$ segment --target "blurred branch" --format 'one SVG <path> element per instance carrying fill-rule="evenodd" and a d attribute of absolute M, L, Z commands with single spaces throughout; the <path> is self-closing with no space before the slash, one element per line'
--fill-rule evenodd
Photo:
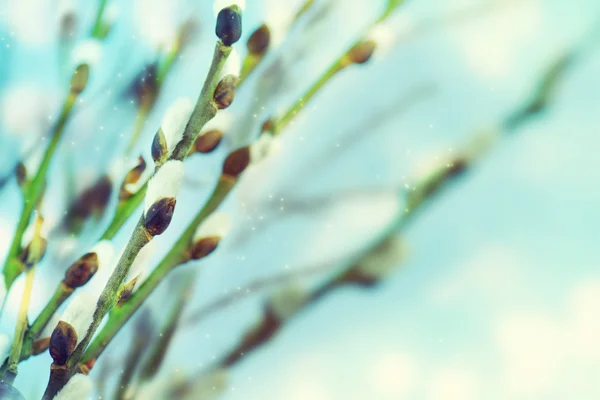
<path fill-rule="evenodd" d="M 332 269 L 330 262 L 310 267 L 301 268 L 297 268 L 277 274 L 261 277 L 238 287 L 230 293 L 227 293 L 192 311 L 187 317 L 184 323 L 183 327 L 192 327 L 199 323 L 207 317 L 232 305 L 252 295 L 270 288 L 291 282 L 301 278 L 308 277 Z"/>
<path fill-rule="evenodd" d="M 445 163 L 426 177 L 415 182 L 412 189 L 404 191 L 402 195 L 406 200 L 406 211 L 398 215 L 380 235 L 361 251 L 357 252 L 340 272 L 311 291 L 300 300 L 296 299 L 296 307 L 289 309 L 285 316 L 275 311 L 272 303 L 266 303 L 261 320 L 248 330 L 241 340 L 217 362 L 209 369 L 209 373 L 215 370 L 231 367 L 270 341 L 289 320 L 339 288 L 347 286 L 374 287 L 385 278 L 385 274 L 374 274 L 364 267 L 367 260 L 375 257 L 389 241 L 400 234 L 419 212 L 447 186 L 473 167 L 476 161 L 483 156 L 494 142 L 495 136 L 482 141 L 480 137 L 476 137 L 475 146 L 467 146 L 449 163 Z M 573 48 L 569 53 L 565 54 L 547 68 L 534 92 L 532 99 L 511 113 L 502 126 L 504 135 L 513 133 L 534 116 L 547 109 L 554 90 L 564 74 L 566 65 L 563 60 L 572 58 L 578 50 Z M 385 268 L 379 272 L 387 272 Z M 519 118 L 513 116 L 518 114 Z"/>

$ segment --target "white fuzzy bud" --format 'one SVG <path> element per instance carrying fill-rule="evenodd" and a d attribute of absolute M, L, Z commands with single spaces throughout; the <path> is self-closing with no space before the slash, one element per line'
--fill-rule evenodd
<path fill-rule="evenodd" d="M 101 41 L 97 39 L 87 39 L 83 41 L 73 49 L 71 57 L 71 61 L 73 65 L 88 64 L 92 69 L 99 64 L 102 58 L 103 54 L 103 45 Z"/>
<path fill-rule="evenodd" d="M 230 232 L 231 228 L 231 219 L 229 214 L 224 212 L 215 212 L 208 217 L 203 223 L 198 226 L 194 235 L 194 241 L 209 237 L 217 237 L 224 238 Z"/>
<path fill-rule="evenodd" d="M 72 377 L 62 389 L 56 395 L 53 400 L 86 400 L 91 399 L 92 392 L 93 388 L 93 384 L 91 380 L 87 375 L 81 374 L 77 374 Z"/>
<path fill-rule="evenodd" d="M 167 144 L 167 153 L 169 157 L 177 145 L 181 141 L 186 126 L 194 109 L 194 101 L 187 97 L 181 97 L 174 101 L 166 111 L 162 119 L 161 128 L 165 136 Z"/>
<path fill-rule="evenodd" d="M 281 142 L 280 138 L 267 133 L 261 135 L 250 147 L 250 154 L 251 164 L 254 165 L 263 161 L 267 158 L 279 152 L 281 148 Z"/>
<path fill-rule="evenodd" d="M 152 205 L 164 198 L 176 198 L 180 187 L 184 172 L 184 167 L 182 162 L 177 160 L 169 160 L 163 165 L 149 182 L 144 205 L 144 213 L 145 215 Z"/>
<path fill-rule="evenodd" d="M 39 89 L 29 84 L 18 84 L 3 90 L 3 94 L 0 100 L 0 106 L 1 110 L 0 115 L 1 124 L 7 133 L 24 140 L 26 146 L 31 145 L 33 141 L 39 140 L 39 136 L 43 134 L 47 129 L 51 122 L 50 117 L 53 112 L 54 99 L 46 93 Z"/>
<path fill-rule="evenodd" d="M 142 278 L 148 274 L 150 269 L 150 263 L 154 254 L 156 247 L 157 241 L 153 240 L 144 246 L 137 255 L 129 270 L 125 283 L 127 283 L 134 279 L 138 278 L 134 291 L 141 284 Z"/>
<path fill-rule="evenodd" d="M 234 47 L 228 58 L 221 74 L 222 77 L 229 75 L 239 76 L 241 71 L 242 65 L 241 58 L 239 53 Z"/>
<path fill-rule="evenodd" d="M 280 319 L 284 320 L 290 317 L 299 310 L 306 301 L 308 297 L 308 294 L 305 288 L 296 284 L 292 284 L 282 288 L 274 293 L 271 297 L 269 303 L 271 311 Z"/>
<path fill-rule="evenodd" d="M 112 264 L 115 252 L 112 243 L 108 240 L 102 240 L 95 245 L 90 251 L 96 253 L 98 260 L 98 268 L 107 268 Z"/>
<path fill-rule="evenodd" d="M 391 49 L 395 46 L 398 36 L 396 29 L 387 20 L 376 25 L 370 29 L 366 36 L 366 40 L 370 40 L 376 43 L 376 49 L 374 55 L 376 57 L 381 57 L 389 53 Z"/>
<path fill-rule="evenodd" d="M 140 189 L 152 176 L 155 170 L 149 166 L 153 165 L 144 157 L 144 160 L 146 164 L 146 167 L 137 181 L 133 183 L 129 183 L 125 185 L 125 189 L 130 193 L 133 194 L 137 193 Z M 121 161 L 116 161 L 111 167 L 111 171 L 109 171 L 109 176 L 120 176 L 121 179 L 123 179 L 123 173 L 128 173 L 131 169 L 136 167 L 139 163 L 139 159 L 134 159 L 129 162 L 124 161 L 126 160 L 121 159 Z"/>
<path fill-rule="evenodd" d="M 288 32 L 294 17 L 294 12 L 286 3 L 277 1 L 279 2 L 270 2 L 266 9 L 265 24 L 268 26 L 270 34 L 270 46 L 275 47 L 282 43 Z"/>
<path fill-rule="evenodd" d="M 94 312 L 96 308 L 98 298 L 95 296 L 85 291 L 80 291 L 75 294 L 69 303 L 60 319 L 61 320 L 71 325 L 75 330 L 78 336 L 78 342 L 82 340 L 92 321 Z"/>
<path fill-rule="evenodd" d="M 384 279 L 400 265 L 402 259 L 406 252 L 404 242 L 399 234 L 394 234 L 386 239 L 383 243 L 364 257 L 358 263 L 358 269 L 362 275 L 377 280 Z"/>

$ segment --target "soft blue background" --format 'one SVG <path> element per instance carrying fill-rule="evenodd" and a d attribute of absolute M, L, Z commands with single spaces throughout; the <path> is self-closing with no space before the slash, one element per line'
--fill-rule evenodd
<path fill-rule="evenodd" d="M 234 231 L 209 260 L 185 268 L 200 270 L 192 309 L 259 276 L 324 263 L 336 266 L 385 228 L 395 211 L 384 193 L 408 182 L 414 174 L 468 144 L 474 134 L 494 126 L 529 97 L 544 69 L 567 50 L 585 44 L 582 52 L 559 85 L 549 111 L 502 141 L 478 164 L 476 170 L 437 198 L 405 233 L 410 253 L 399 271 L 375 291 L 343 289 L 292 321 L 271 343 L 232 370 L 225 399 L 597 399 L 600 395 L 600 322 L 600 285 L 598 241 L 599 205 L 598 111 L 600 107 L 599 5 L 592 0 L 410 0 L 389 22 L 401 32 L 394 47 L 364 67 L 348 69 L 327 86 L 284 133 L 282 152 L 247 176 L 222 209 L 233 213 Z M 376 17 L 384 2 L 369 0 L 339 0 L 329 16 L 306 33 L 301 24 L 269 59 L 282 56 L 287 69 L 285 90 L 270 99 L 256 118 L 243 119 L 255 96 L 256 75 L 241 91 L 231 111 L 235 121 L 226 145 L 215 154 L 188 162 L 186 183 L 171 230 L 158 240 L 164 252 L 205 198 L 227 150 L 244 141 L 269 115 L 284 110 Z M 154 49 L 135 29 L 135 14 L 152 12 L 122 5 L 120 19 L 106 42 L 106 52 L 59 152 L 64 159 L 53 164 L 51 184 L 44 206 L 48 219 L 64 211 L 64 178 L 70 157 L 77 166 L 75 176 L 84 186 L 117 149 L 118 136 L 131 130 L 135 111 L 126 100 L 117 98 L 124 82 L 152 57 Z M 1 0 L 0 5 L 0 98 L 14 85 L 30 82 L 59 99 L 66 82 L 59 63 L 51 1 Z M 194 373 L 231 346 L 259 316 L 263 294 L 254 296 L 192 328 L 181 331 L 169 353 L 164 377 L 175 371 Z M 144 132 L 145 152 L 166 107 L 179 95 L 197 96 L 211 55 L 214 20 L 211 1 L 184 2 L 180 14 L 198 13 L 202 26 L 200 40 L 192 45 L 174 69 Z M 50 360 L 46 354 L 22 365 L 16 385 L 30 398 L 38 397 L 46 382 Z M 0 253 L 3 259 L 18 212 L 18 193 L 13 183 L 0 194 Z M 32 317 L 60 278 L 61 265 L 45 261 L 38 275 Z M 282 0 L 246 1 L 245 34 L 259 25 L 266 10 Z M 27 3 L 31 21 L 45 23 L 46 35 L 30 40 L 12 12 Z M 6 133 L 0 137 L 0 168 L 9 168 L 20 148 L 19 140 Z M 163 284 L 151 307 L 158 322 L 166 315 L 171 286 Z M 333 206 L 295 212 L 294 201 L 334 196 Z M 131 336 L 126 330 L 103 356 L 114 361 L 125 352 Z M 83 27 L 90 25 L 95 2 L 79 1 Z M 88 236 L 67 259 L 92 243 L 102 227 L 88 228 Z M 12 332 L 14 316 L 7 315 L 2 322 L 3 332 Z M 130 223 L 114 242 L 121 246 L 132 228 Z M 14 315 L 20 285 L 10 294 Z M 284 1 L 290 12 L 301 2 Z M 363 134 L 347 144 L 355 129 Z"/>

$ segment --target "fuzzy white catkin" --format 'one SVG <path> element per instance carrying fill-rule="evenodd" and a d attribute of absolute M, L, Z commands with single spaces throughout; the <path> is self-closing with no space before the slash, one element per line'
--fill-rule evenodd
<path fill-rule="evenodd" d="M 107 268 L 112 263 L 114 256 L 114 248 L 111 241 L 107 240 L 102 240 L 95 245 L 90 251 L 96 253 L 98 260 L 98 264 L 99 268 Z"/>
<path fill-rule="evenodd" d="M 149 182 L 144 205 L 144 216 L 152 205 L 163 198 L 175 198 L 178 194 L 184 171 L 183 162 L 176 160 L 169 160 L 159 168 L 158 172 L 153 176 Z"/>
<path fill-rule="evenodd" d="M 156 247 L 157 240 L 152 240 L 147 244 L 140 250 L 131 266 L 126 279 L 125 280 L 126 284 L 136 277 L 139 279 L 134 289 L 138 287 L 141 283 L 141 278 L 146 275 L 149 271 L 150 263 L 154 254 Z"/>
<path fill-rule="evenodd" d="M 60 319 L 61 320 L 73 326 L 78 336 L 78 343 L 82 340 L 92 321 L 98 298 L 90 293 L 85 291 L 82 291 L 75 294 L 69 303 Z"/>
<path fill-rule="evenodd" d="M 230 75 L 239 76 L 241 71 L 242 64 L 240 55 L 237 49 L 233 48 L 228 58 L 221 74 L 221 76 L 225 76 Z"/>
<path fill-rule="evenodd" d="M 102 59 L 103 51 L 103 45 L 101 41 L 97 39 L 86 39 L 77 45 L 73 50 L 71 56 L 71 61 L 75 67 L 76 66 L 82 64 L 88 64 L 92 68 L 98 65 Z"/>
<path fill-rule="evenodd" d="M 47 93 L 32 85 L 20 83 L 4 89 L 0 101 L 0 117 L 2 125 L 7 133 L 24 140 L 27 147 L 31 141 L 37 140 L 40 135 L 44 133 L 50 123 L 49 118 L 53 111 L 55 99 Z"/>
<path fill-rule="evenodd" d="M 204 238 L 211 237 L 217 237 L 224 238 L 228 234 L 231 229 L 231 219 L 228 213 L 222 212 L 215 212 L 208 217 L 203 223 L 199 225 L 194 235 L 194 241 Z"/>
<path fill-rule="evenodd" d="M 279 318 L 283 320 L 292 316 L 305 302 L 307 300 L 308 294 L 305 288 L 296 284 L 291 284 L 284 287 L 274 293 L 270 299 L 270 306 L 273 313 Z"/>
<path fill-rule="evenodd" d="M 189 120 L 194 108 L 194 101 L 188 97 L 182 97 L 175 100 L 166 111 L 161 122 L 161 128 L 165 136 L 167 144 L 168 155 L 171 155 L 173 151 L 182 138 L 184 133 L 185 128 Z"/>
<path fill-rule="evenodd" d="M 250 147 L 250 159 L 252 164 L 255 165 L 260 162 L 265 160 L 267 158 L 276 154 L 280 151 L 281 147 L 281 141 L 279 138 L 267 133 L 268 134 L 262 134 Z"/>
<path fill-rule="evenodd" d="M 403 240 L 399 234 L 394 234 L 385 240 L 384 243 L 369 253 L 358 262 L 360 272 L 364 275 L 374 279 L 384 279 L 399 266 L 406 250 Z"/>
<path fill-rule="evenodd" d="M 92 392 L 93 388 L 93 384 L 91 380 L 87 375 L 81 374 L 75 374 L 67 383 L 58 393 L 52 400 L 87 400 L 91 399 Z"/>
<path fill-rule="evenodd" d="M 118 181 L 124 179 L 123 174 L 128 172 L 137 166 L 140 160 L 136 159 L 127 161 L 122 159 L 112 164 L 109 173 L 109 175 L 113 181 Z M 153 174 L 155 170 L 151 167 L 152 163 L 145 158 L 144 159 L 146 166 L 139 179 L 134 183 L 129 183 L 125 185 L 125 189 L 130 193 L 133 194 L 137 193 Z"/>

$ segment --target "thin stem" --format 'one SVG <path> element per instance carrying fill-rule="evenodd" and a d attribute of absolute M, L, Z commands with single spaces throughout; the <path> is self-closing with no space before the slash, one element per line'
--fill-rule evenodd
<path fill-rule="evenodd" d="M 289 125 L 289 124 L 305 106 L 335 75 L 345 67 L 344 61 L 346 56 L 345 52 L 344 55 L 333 62 L 331 65 L 317 80 L 283 116 L 275 123 L 274 133 L 278 134 Z"/>
<path fill-rule="evenodd" d="M 27 317 L 33 284 L 34 274 L 34 267 L 32 267 L 27 270 L 25 284 L 14 336 L 12 345 L 7 362 L 7 372 L 5 376 L 5 381 L 12 384 L 17 374 L 18 368 L 24 336 L 27 326 Z"/>
<path fill-rule="evenodd" d="M 136 123 L 126 151 L 127 155 L 131 152 L 139 139 L 140 136 L 148 117 L 149 111 L 148 105 L 142 104 L 138 110 L 136 117 Z"/>
<path fill-rule="evenodd" d="M 109 279 L 98 301 L 91 324 L 86 334 L 70 356 L 67 362 L 68 374 L 72 376 L 93 336 L 108 312 L 112 310 L 117 303 L 119 290 L 132 264 L 139 252 L 152 238 L 145 229 L 142 215 L 115 269 Z M 178 160 L 183 160 L 189 152 L 191 147 L 205 124 L 216 115 L 217 109 L 213 101 L 214 91 L 219 81 L 222 69 L 232 49 L 218 40 L 210 68 L 206 79 L 193 112 L 184 131 L 183 137 L 174 150 L 171 159 Z M 47 388 L 47 395 L 52 396 L 66 382 L 61 382 L 57 385 L 51 380 Z"/>
<path fill-rule="evenodd" d="M 103 23 L 103 15 L 107 4 L 107 0 L 100 0 L 96 15 L 95 21 L 91 33 L 92 37 L 100 39 L 106 36 L 107 32 L 105 27 Z"/>
<path fill-rule="evenodd" d="M 64 131 L 77 97 L 74 93 L 69 93 L 63 105 L 61 113 L 53 131 L 51 140 L 44 154 L 38 170 L 33 179 L 28 185 L 25 192 L 23 208 L 10 247 L 4 266 L 3 271 L 6 289 L 8 290 L 23 270 L 23 265 L 18 261 L 18 256 L 21 249 L 21 243 L 23 235 L 28 226 L 34 210 L 44 190 L 47 175 L 50 164 Z"/>
<path fill-rule="evenodd" d="M 127 301 L 112 310 L 107 322 L 86 351 L 82 359 L 82 363 L 86 364 L 96 359 L 125 324 L 170 272 L 179 265 L 188 260 L 187 253 L 189 246 L 198 225 L 202 223 L 208 216 L 214 212 L 234 187 L 236 181 L 222 177 L 215 188 L 212 195 L 203 208 L 197 215 L 171 249 L 149 276 Z"/>
<path fill-rule="evenodd" d="M 195 280 L 196 274 L 192 273 L 185 275 L 182 287 L 178 292 L 178 296 L 170 314 L 158 338 L 153 345 L 149 356 L 140 372 L 140 382 L 146 382 L 152 380 L 159 370 L 163 363 L 168 350 L 173 341 L 177 330 L 180 324 L 180 321 L 191 294 L 191 290 Z"/>

